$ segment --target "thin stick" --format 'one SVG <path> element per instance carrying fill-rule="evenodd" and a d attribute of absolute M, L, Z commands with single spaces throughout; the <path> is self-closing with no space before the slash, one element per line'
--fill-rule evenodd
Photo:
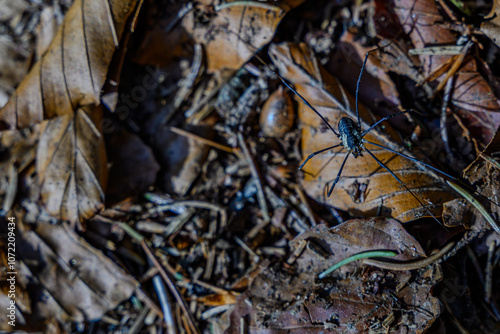
<path fill-rule="evenodd" d="M 191 331 L 194 333 L 200 333 L 198 329 L 195 325 L 194 319 L 185 302 L 184 299 L 177 289 L 175 285 L 171 279 L 169 274 L 165 270 L 151 250 L 143 238 L 140 243 L 147 256 L 151 260 L 158 270 L 160 274 L 166 283 L 177 302 L 184 313 L 186 319 Z"/>
<path fill-rule="evenodd" d="M 475 198 L 464 189 L 460 187 L 460 186 L 453 182 L 446 180 L 447 184 L 451 187 L 461 195 L 468 201 L 482 214 L 485 219 L 497 233 L 500 233 L 500 227 L 496 224 L 495 220 L 489 213 L 483 205 Z"/>
<path fill-rule="evenodd" d="M 177 208 L 185 206 L 187 207 L 191 207 L 207 209 L 214 211 L 219 213 L 221 218 L 221 225 L 222 227 L 226 226 L 227 222 L 227 214 L 224 208 L 221 206 L 207 202 L 192 200 L 188 200 L 184 201 L 178 201 L 173 203 L 160 206 L 153 208 L 148 211 L 151 213 L 156 212 L 160 212 Z"/>
<path fill-rule="evenodd" d="M 447 73 L 445 77 L 439 84 L 434 91 L 432 98 L 434 98 L 438 92 L 442 90 L 442 89 L 450 78 L 456 73 L 462 64 L 466 55 L 473 44 L 473 42 L 472 41 L 468 41 L 464 46 L 460 55 L 459 55 L 450 69 Z"/>
<path fill-rule="evenodd" d="M 250 256 L 251 254 L 252 260 L 253 262 L 258 263 L 260 260 L 260 256 L 253 251 L 245 242 L 236 236 L 235 235 L 234 239 L 239 246 L 243 248 Z"/>
<path fill-rule="evenodd" d="M 490 156 L 483 153 L 480 153 L 480 156 L 485 160 L 491 164 L 498 169 L 500 169 L 500 163 L 495 160 L 491 157 Z"/>
<path fill-rule="evenodd" d="M 172 309 L 167 294 L 165 286 L 162 280 L 159 275 L 155 275 L 152 280 L 154 286 L 157 293 L 158 299 L 162 308 L 164 316 L 164 320 L 166 328 L 166 333 L 171 334 L 175 334 L 177 333 L 175 324 L 172 313 Z"/>
<path fill-rule="evenodd" d="M 269 222 L 270 218 L 265 196 L 262 185 L 261 179 L 255 164 L 249 150 L 241 133 L 238 133 L 238 139 L 241 147 L 250 169 L 253 178 L 255 179 L 258 191 L 257 192 L 257 197 L 261 211 L 262 211 L 263 218 L 265 222 Z"/>
<path fill-rule="evenodd" d="M 489 245 L 488 249 L 488 253 L 485 274 L 485 296 L 484 298 L 487 303 L 491 303 L 492 299 L 491 300 L 492 294 L 492 287 L 493 265 L 493 257 L 495 250 L 495 242 L 491 242 Z"/>
<path fill-rule="evenodd" d="M 443 101 L 441 109 L 440 126 L 441 132 L 441 136 L 449 159 L 453 157 L 453 155 L 449 143 L 448 130 L 447 132 L 446 122 L 447 114 L 446 114 L 448 103 L 449 105 L 450 94 L 453 87 L 454 79 L 450 78 L 447 83 L 445 89 L 443 97 Z"/>
<path fill-rule="evenodd" d="M 173 127 L 169 127 L 169 130 L 179 135 L 189 138 L 193 139 L 202 143 L 223 151 L 237 155 L 238 154 L 238 150 L 225 145 L 220 144 L 213 141 L 184 130 L 179 128 Z"/>
<path fill-rule="evenodd" d="M 404 271 L 415 270 L 423 268 L 429 266 L 446 254 L 450 250 L 454 247 L 455 243 L 452 241 L 444 247 L 438 252 L 424 259 L 412 262 L 404 262 L 398 263 L 381 261 L 377 260 L 369 259 L 364 260 L 365 264 L 373 266 L 384 269 L 398 271 Z"/>
<path fill-rule="evenodd" d="M 303 210 L 305 214 L 309 219 L 311 224 L 311 226 L 316 226 L 317 224 L 316 220 L 310 206 L 308 201 L 300 185 L 296 183 L 295 188 L 296 192 L 304 206 L 304 210 Z"/>

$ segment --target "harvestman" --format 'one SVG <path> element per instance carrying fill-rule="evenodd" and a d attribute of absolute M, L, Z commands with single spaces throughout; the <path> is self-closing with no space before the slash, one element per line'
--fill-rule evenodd
<path fill-rule="evenodd" d="M 355 158 L 362 156 L 363 150 L 365 151 L 400 184 L 420 203 L 433 218 L 441 224 L 433 214 L 428 210 L 426 206 L 397 175 L 393 172 L 372 153 L 369 149 L 365 147 L 366 143 L 386 150 L 431 169 L 453 180 L 460 181 L 456 178 L 430 165 L 416 159 L 379 144 L 368 141 L 363 137 L 381 123 L 393 117 L 413 111 L 411 109 L 392 114 L 381 119 L 371 126 L 365 131 L 361 131 L 361 123 L 358 106 L 358 98 L 359 88 L 363 72 L 368 59 L 369 54 L 380 48 L 376 48 L 367 52 L 356 84 L 355 103 L 357 122 L 349 117 L 342 117 L 338 124 L 338 132 L 334 129 L 322 115 L 303 97 L 285 81 L 282 77 L 278 75 L 281 81 L 309 107 L 312 111 L 316 113 L 327 126 L 341 141 L 341 143 L 315 152 L 309 155 L 303 163 L 299 167 L 300 171 L 308 161 L 316 155 L 341 146 L 347 150 L 347 154 L 343 161 L 338 173 L 329 190 L 327 185 L 327 196 L 330 196 L 341 176 L 345 164 L 351 153 Z"/>

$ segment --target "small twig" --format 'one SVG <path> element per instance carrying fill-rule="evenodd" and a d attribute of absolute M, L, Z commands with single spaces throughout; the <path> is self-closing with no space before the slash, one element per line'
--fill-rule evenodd
<path fill-rule="evenodd" d="M 135 294 L 138 300 L 139 300 L 146 304 L 149 308 L 151 310 L 156 313 L 159 317 L 163 317 L 163 313 L 161 309 L 156 305 L 146 293 L 145 293 L 140 288 L 136 289 Z"/>
<path fill-rule="evenodd" d="M 152 280 L 154 286 L 157 293 L 158 299 L 162 308 L 164 316 L 164 320 L 166 327 L 166 333 L 171 334 L 176 334 L 177 332 L 175 324 L 173 319 L 172 310 L 167 295 L 165 286 L 159 275 L 155 275 Z"/>
<path fill-rule="evenodd" d="M 193 333 L 200 333 L 194 323 L 193 317 L 189 311 L 184 300 L 182 296 L 178 291 L 175 285 L 171 279 L 169 274 L 166 272 L 161 264 L 148 246 L 144 237 L 127 224 L 121 222 L 117 224 L 128 234 L 133 238 L 140 242 L 143 249 L 148 257 L 155 266 L 162 277 L 167 284 L 174 297 L 182 310 L 186 315 L 186 320 L 190 328 Z"/>
<path fill-rule="evenodd" d="M 270 218 L 268 209 L 263 189 L 261 179 L 255 164 L 249 150 L 241 133 L 238 133 L 238 139 L 246 160 L 251 172 L 253 178 L 255 179 L 258 191 L 257 192 L 257 197 L 262 214 L 263 218 L 265 222 L 269 222 Z"/>
<path fill-rule="evenodd" d="M 234 7 L 258 7 L 266 10 L 273 11 L 283 11 L 283 9 L 278 6 L 262 2 L 257 1 L 241 0 L 235 0 L 237 1 L 225 2 L 214 6 L 215 11 L 219 11 L 223 9 Z"/>
<path fill-rule="evenodd" d="M 457 192 L 461 195 L 475 207 L 482 215 L 485 219 L 490 225 L 497 233 L 500 233 L 500 228 L 496 223 L 494 219 L 489 213 L 483 205 L 475 198 L 464 189 L 455 183 L 451 181 L 446 180 L 447 184 L 449 185 Z"/>
<path fill-rule="evenodd" d="M 321 273 L 318 276 L 319 279 L 322 279 L 337 269 L 347 264 L 358 260 L 376 257 L 393 257 L 399 254 L 393 251 L 381 250 L 377 250 L 375 251 L 369 251 L 356 254 L 353 255 L 337 263 Z"/>
<path fill-rule="evenodd" d="M 495 251 L 495 242 L 491 242 L 489 245 L 488 252 L 486 267 L 485 278 L 485 302 L 490 303 L 492 299 L 491 300 L 492 292 L 492 287 L 493 265 L 493 255 Z"/>
<path fill-rule="evenodd" d="M 471 47 L 472 47 L 473 43 L 472 41 L 468 41 L 464 46 L 461 53 L 449 70 L 446 75 L 445 77 L 439 84 L 434 91 L 433 96 L 433 97 L 440 91 L 441 91 L 447 82 L 458 70 L 462 64 L 466 55 Z"/>
<path fill-rule="evenodd" d="M 140 242 L 143 249 L 148 257 L 157 268 L 160 274 L 170 290 L 183 312 L 184 312 L 187 323 L 190 329 L 194 333 L 200 333 L 198 329 L 195 325 L 194 319 L 182 296 L 177 289 L 174 283 L 171 279 L 169 274 L 165 271 L 163 267 L 151 250 L 144 239 Z"/>
<path fill-rule="evenodd" d="M 245 242 L 236 236 L 235 235 L 234 239 L 239 246 L 240 246 L 248 253 L 252 256 L 252 261 L 255 262 L 259 262 L 260 258 Z"/>
<path fill-rule="evenodd" d="M 448 156 L 448 160 L 451 160 L 453 156 L 449 143 L 449 139 L 448 134 L 446 123 L 447 115 L 447 109 L 449 102 L 450 97 L 453 86 L 454 80 L 452 79 L 448 80 L 445 88 L 443 99 L 443 102 L 441 108 L 440 126 L 441 132 L 441 137 L 443 141 L 444 145 L 446 151 Z"/>
<path fill-rule="evenodd" d="M 491 164 L 498 169 L 500 169 L 500 163 L 498 162 L 490 156 L 485 154 L 481 152 L 480 155 L 482 158 Z"/>
<path fill-rule="evenodd" d="M 380 268 L 389 270 L 400 271 L 404 271 L 415 270 L 423 268 L 429 266 L 446 254 L 450 250 L 455 246 L 455 242 L 451 242 L 438 252 L 432 255 L 427 258 L 421 260 L 410 262 L 403 262 L 397 263 L 380 261 L 376 260 L 368 259 L 364 261 L 365 264 L 374 266 Z"/>
<path fill-rule="evenodd" d="M 192 133 L 179 128 L 173 127 L 169 127 L 169 130 L 177 134 L 197 141 L 207 145 L 223 151 L 237 155 L 239 154 L 238 149 L 232 148 L 228 146 L 217 143 L 213 141 L 194 134 Z"/>
<path fill-rule="evenodd" d="M 219 213 L 221 218 L 221 225 L 222 227 L 226 226 L 227 222 L 227 215 L 225 209 L 222 207 L 212 203 L 192 200 L 186 201 L 178 201 L 174 203 L 165 205 L 159 206 L 150 210 L 150 211 L 155 212 L 160 212 L 173 209 L 184 206 L 185 207 L 191 207 L 207 209 L 212 210 Z"/>
<path fill-rule="evenodd" d="M 313 213 L 311 209 L 308 201 L 300 185 L 296 184 L 295 187 L 296 192 L 298 195 L 301 201 L 304 206 L 304 210 L 303 210 L 305 214 L 309 219 L 312 227 L 317 225 L 317 223 Z"/>
<path fill-rule="evenodd" d="M 444 304 L 448 313 L 448 315 L 451 319 L 451 322 L 455 327 L 458 331 L 461 334 L 470 334 L 462 325 L 454 315 L 453 312 L 450 307 L 446 301 L 444 301 Z"/>
<path fill-rule="evenodd" d="M 220 295 L 226 295 L 232 293 L 224 289 L 218 287 L 199 280 L 198 279 L 194 279 L 193 278 L 192 283 L 200 286 L 204 288 L 212 291 Z"/>
<path fill-rule="evenodd" d="M 195 82 L 195 81 L 199 74 L 202 64 L 203 57 L 201 44 L 196 43 L 194 47 L 194 55 L 193 60 L 190 71 L 186 77 L 186 79 L 181 81 L 181 87 L 175 96 L 173 104 L 175 109 L 176 109 L 183 103 L 190 92 Z"/>
<path fill-rule="evenodd" d="M 211 308 L 201 314 L 201 319 L 204 320 L 205 320 L 215 315 L 226 311 L 232 308 L 233 308 L 233 304 L 229 304 L 225 305 L 222 305 Z"/>
<path fill-rule="evenodd" d="M 139 333 L 140 329 L 143 327 L 145 319 L 150 310 L 147 306 L 140 311 L 140 312 L 138 316 L 134 319 L 132 324 L 129 328 L 127 333 L 130 334 L 134 334 Z"/>

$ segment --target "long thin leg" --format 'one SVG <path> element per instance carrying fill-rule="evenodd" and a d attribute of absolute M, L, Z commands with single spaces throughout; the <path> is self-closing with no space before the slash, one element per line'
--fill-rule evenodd
<path fill-rule="evenodd" d="M 397 116 L 401 114 L 407 113 L 413 111 L 412 109 L 408 109 L 410 110 L 405 110 L 400 112 L 389 115 L 381 119 L 375 123 L 367 130 L 362 133 L 361 137 L 363 137 L 372 129 L 381 123 L 393 117 Z"/>
<path fill-rule="evenodd" d="M 291 86 L 286 80 L 277 73 L 270 68 L 257 54 L 255 54 L 255 58 L 265 66 L 282 81 L 282 83 L 301 99 L 313 112 L 315 112 L 328 127 L 336 136 L 340 136 L 339 135 L 335 130 L 328 122 L 311 104 L 293 88 Z"/>
<path fill-rule="evenodd" d="M 282 77 L 278 75 L 278 77 L 282 82 L 285 86 L 286 86 L 304 102 L 312 111 L 316 113 L 329 128 L 336 136 L 340 136 L 339 135 L 329 123 L 313 106 L 303 97 L 285 81 Z M 274 72 L 273 72 L 273 73 L 277 74 Z"/>
<path fill-rule="evenodd" d="M 356 86 L 355 99 L 355 106 L 357 118 L 357 123 L 359 128 L 361 128 L 361 124 L 360 119 L 358 104 L 358 96 L 360 84 L 363 72 L 367 62 L 370 53 L 379 49 L 381 48 L 379 47 L 376 48 L 368 51 L 367 50 L 360 72 L 357 82 Z"/>
<path fill-rule="evenodd" d="M 300 165 L 298 169 L 301 170 L 308 161 L 316 155 L 332 149 L 338 147 L 342 145 L 343 144 L 340 144 L 333 146 L 314 152 L 308 156 L 304 162 Z"/>
<path fill-rule="evenodd" d="M 376 146 L 389 151 L 405 158 L 409 160 L 423 165 L 441 174 L 446 176 L 451 179 L 456 181 L 460 181 L 457 178 L 450 175 L 430 165 L 420 161 L 416 159 L 401 153 L 389 148 L 382 145 L 367 141 L 365 142 L 367 143 Z"/>
<path fill-rule="evenodd" d="M 328 192 L 327 197 L 329 197 L 333 191 L 333 190 L 335 186 L 338 182 L 340 178 L 342 171 L 347 160 L 351 152 L 348 152 L 340 168 L 336 178 L 332 184 L 331 188 Z M 328 188 L 328 185 L 327 186 Z"/>
<path fill-rule="evenodd" d="M 409 189 L 407 185 L 403 182 L 386 166 L 375 156 L 372 152 L 365 148 L 365 149 L 377 163 L 387 171 L 405 188 L 425 209 L 433 218 L 437 222 L 441 225 L 443 226 L 441 222 L 430 212 L 422 201 Z"/>
<path fill-rule="evenodd" d="M 384 149 L 385 149 L 389 151 L 405 158 L 409 160 L 423 165 L 459 183 L 470 190 L 475 193 L 480 197 L 484 199 L 494 205 L 498 207 L 500 207 L 500 205 L 491 200 L 487 197 L 478 192 L 469 185 L 468 185 L 459 179 L 448 174 L 432 166 L 406 155 L 391 149 L 382 145 L 367 141 L 364 142 Z"/>

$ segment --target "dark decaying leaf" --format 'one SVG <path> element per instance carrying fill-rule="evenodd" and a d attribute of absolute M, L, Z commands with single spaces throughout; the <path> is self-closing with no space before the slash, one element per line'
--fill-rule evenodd
<path fill-rule="evenodd" d="M 389 272 L 363 265 L 359 260 L 342 267 L 323 280 L 316 279 L 318 274 L 332 265 L 354 254 L 371 250 L 392 250 L 400 253 L 396 258 L 403 260 L 411 260 L 425 255 L 417 241 L 406 232 L 398 222 L 392 219 L 372 219 L 348 221 L 332 229 L 319 225 L 303 233 L 290 242 L 292 251 L 298 247 L 300 243 L 306 242 L 306 247 L 292 267 L 269 266 L 262 269 L 260 274 L 254 279 L 248 290 L 239 297 L 231 317 L 231 326 L 225 333 L 238 333 L 240 321 L 244 317 L 249 333 L 324 333 L 326 329 L 330 333 L 364 333 L 383 328 L 383 322 L 394 315 L 394 319 L 387 324 L 392 332 L 402 332 L 423 333 L 439 315 L 440 311 L 439 301 L 431 295 L 431 289 L 436 283 L 435 276 L 429 275 L 435 269 L 429 268 L 427 272 L 414 275 L 404 271 Z"/>
<path fill-rule="evenodd" d="M 87 1 L 77 0 L 69 10 L 51 45 L 41 60 L 37 62 L 18 88 L 7 104 L 0 112 L 0 124 L 3 129 L 21 129 L 44 122 L 39 147 L 37 151 L 37 171 L 41 185 L 41 200 L 51 214 L 58 218 L 74 222 L 88 218 L 101 207 L 103 199 L 103 186 L 106 180 L 106 163 L 99 122 L 101 117 L 100 96 L 112 56 L 125 27 L 128 17 L 133 11 L 136 1 L 93 0 Z"/>
<path fill-rule="evenodd" d="M 108 311 L 113 309 L 124 300 L 129 298 L 138 285 L 137 281 L 127 274 L 108 258 L 88 244 L 66 225 L 54 225 L 42 224 L 34 231 L 27 230 L 19 232 L 17 242 L 18 255 L 29 268 L 27 275 L 35 277 L 38 282 L 69 317 L 73 321 L 94 320 L 99 319 Z M 56 315 L 61 321 L 62 314 Z"/>
<path fill-rule="evenodd" d="M 493 136 L 500 123 L 500 105 L 492 89 L 479 70 L 480 65 L 477 59 L 470 57 L 466 57 L 463 64 L 454 76 L 453 93 L 449 101 L 457 107 L 461 116 L 467 119 L 469 129 L 482 143 L 487 144 Z M 457 41 L 456 34 L 440 24 L 444 19 L 434 0 L 395 0 L 391 6 L 398 17 L 405 31 L 410 37 L 415 48 L 423 48 L 427 46 L 446 45 L 456 45 Z M 420 55 L 421 66 L 425 77 L 427 77 L 453 56 L 447 55 Z M 438 81 L 445 77 L 441 76 Z"/>
<path fill-rule="evenodd" d="M 481 31 L 493 41 L 496 45 L 500 47 L 500 0 L 493 0 L 493 5 L 489 14 L 485 16 L 484 20 L 481 24 Z"/>
<path fill-rule="evenodd" d="M 113 134 L 107 144 L 108 160 L 111 165 L 109 173 L 109 180 L 106 195 L 106 199 L 107 203 L 114 203 L 127 197 L 135 194 L 144 192 L 153 185 L 160 167 L 156 161 L 151 148 L 144 143 L 139 136 L 123 130 Z"/>
<path fill-rule="evenodd" d="M 498 129 L 493 138 L 479 157 L 464 170 L 464 177 L 472 184 L 478 185 L 477 191 L 483 196 L 491 201 L 489 202 L 484 200 L 484 198 L 477 198 L 488 208 L 488 212 L 495 217 L 498 225 L 498 217 L 500 217 L 500 207 L 498 203 L 500 203 L 500 168 L 497 160 L 493 158 L 500 150 L 500 129 Z"/>
<path fill-rule="evenodd" d="M 342 173 L 341 178 L 330 197 L 326 197 L 326 183 L 331 184 L 336 177 L 346 155 L 346 150 L 338 148 L 332 153 L 328 152 L 315 156 L 304 168 L 303 186 L 307 193 L 315 199 L 356 215 L 375 216 L 382 207 L 382 215 L 389 215 L 402 221 L 407 221 L 429 215 L 424 206 L 419 202 L 367 153 L 356 159 L 351 155 Z M 270 46 L 270 53 L 281 74 L 295 85 L 296 90 L 326 118 L 335 129 L 341 117 L 348 116 L 355 119 L 355 113 L 349 109 L 354 107 L 354 101 L 349 96 L 348 101 L 344 101 L 340 85 L 322 70 L 317 71 L 308 49 L 304 45 L 283 44 Z M 431 171 L 393 153 L 367 144 L 366 146 L 372 152 L 406 184 L 428 209 L 436 215 L 441 215 L 441 204 L 447 200 L 454 198 L 441 178 Z M 340 141 L 315 113 L 299 101 L 299 117 L 302 129 L 302 152 L 304 160 L 311 153 L 340 143 Z M 364 138 L 408 155 L 412 155 L 405 151 L 393 130 L 386 124 L 385 129 L 374 128 Z M 360 106 L 360 114 L 363 121 L 362 129 L 366 130 L 376 119 L 368 113 L 366 109 Z M 364 184 L 366 189 L 360 191 L 359 186 Z"/>

